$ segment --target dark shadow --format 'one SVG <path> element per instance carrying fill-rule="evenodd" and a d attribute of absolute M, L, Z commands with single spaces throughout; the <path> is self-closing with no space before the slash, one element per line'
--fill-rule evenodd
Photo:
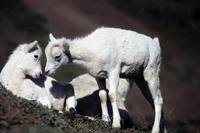
<path fill-rule="evenodd" d="M 28 75 L 27 74 L 25 78 L 28 79 L 30 79 L 32 81 L 37 85 L 42 88 L 46 87 L 45 86 L 45 84 L 44 84 L 46 80 L 47 79 L 45 75 L 42 75 L 38 78 L 34 78 Z"/>
<path fill-rule="evenodd" d="M 81 115 L 86 116 L 97 118 L 101 118 L 101 114 L 102 114 L 100 101 L 99 96 L 99 90 L 95 90 L 91 95 L 86 96 L 82 98 L 77 99 L 77 104 L 76 109 L 77 113 Z M 51 81 L 52 85 L 51 89 L 50 87 L 50 92 L 54 97 L 58 99 L 61 98 L 65 98 L 65 102 L 67 98 L 75 95 L 73 85 L 69 83 L 70 84 L 63 85 L 56 81 Z M 119 109 L 119 111 L 121 118 L 121 123 L 122 129 L 132 128 L 134 124 L 132 119 L 129 114 L 126 110 Z M 26 76 L 26 78 L 31 80 L 37 85 L 44 88 L 45 86 L 45 84 L 44 84 L 47 79 L 48 78 L 44 75 L 41 75 L 40 78 L 35 79 L 30 76 Z M 112 120 L 112 110 L 111 103 L 108 97 L 106 98 L 108 99 L 107 101 L 108 109 L 111 120 Z M 64 107 L 66 104 L 67 103 L 64 103 Z M 107 91 L 108 93 L 108 90 Z"/>
<path fill-rule="evenodd" d="M 56 81 L 51 81 L 52 85 L 52 87 L 50 89 L 50 93 L 56 98 L 63 98 L 72 96 L 76 95 L 74 93 L 74 89 L 72 85 L 70 84 L 68 84 L 64 85 Z M 42 74 L 39 78 L 34 78 L 28 75 L 26 75 L 26 79 L 30 79 L 32 81 L 37 85 L 42 88 L 45 88 L 45 82 L 47 79 L 47 77 L 46 76 Z"/>
<path fill-rule="evenodd" d="M 101 115 L 101 111 L 100 100 L 98 95 L 99 91 L 98 90 L 92 93 L 92 94 L 82 98 L 78 99 L 77 100 L 77 105 L 76 107 L 77 113 L 85 116 L 96 117 L 100 117 Z"/>
<path fill-rule="evenodd" d="M 82 115 L 87 116 L 98 118 L 100 118 L 102 113 L 100 103 L 99 95 L 99 89 L 92 93 L 92 94 L 82 98 L 78 99 L 78 103 L 76 109 L 78 114 Z M 132 128 L 134 124 L 132 119 L 129 114 L 126 110 L 119 109 L 119 111 L 121 118 L 121 123 L 122 129 Z M 111 102 L 108 100 L 107 102 L 109 114 L 111 119 L 112 119 L 112 111 Z"/>
<path fill-rule="evenodd" d="M 148 86 L 148 84 L 145 80 L 143 76 L 137 76 L 139 77 L 135 78 L 135 81 L 137 85 L 146 99 L 150 104 L 154 110 L 154 103 L 150 90 Z M 143 75 L 142 73 L 141 75 Z"/>
<path fill-rule="evenodd" d="M 122 129 L 132 128 L 134 126 L 134 122 L 132 118 L 130 117 L 129 113 L 125 110 L 119 109 L 119 111 L 121 118 L 121 123 Z"/>
<path fill-rule="evenodd" d="M 72 85 L 73 84 L 69 84 L 63 85 L 56 81 L 52 81 L 52 87 L 50 89 L 51 94 L 56 98 L 61 98 L 70 97 L 76 95 L 74 93 L 74 89 Z"/>

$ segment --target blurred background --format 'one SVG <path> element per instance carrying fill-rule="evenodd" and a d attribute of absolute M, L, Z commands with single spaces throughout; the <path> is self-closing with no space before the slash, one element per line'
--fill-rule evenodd
<path fill-rule="evenodd" d="M 200 5 L 198 0 L 125 0 L 0 0 L 0 68 L 2 68 L 12 51 L 18 44 L 38 40 L 43 49 L 48 42 L 48 36 L 51 31 L 56 37 L 62 37 L 73 38 L 83 36 L 89 34 L 98 27 L 104 26 L 115 27 L 132 30 L 145 34 L 151 37 L 159 37 L 162 50 L 161 85 L 161 89 L 164 100 L 164 109 L 168 130 L 174 132 L 189 132 L 200 133 L 200 43 Z M 150 106 L 141 94 L 141 93 L 135 84 L 128 97 L 126 106 L 136 123 L 147 124 L 153 125 L 154 114 Z M 60 68 L 54 77 L 61 82 L 66 83 L 75 77 L 86 72 L 77 66 L 70 65 L 61 69 Z M 43 62 L 46 62 L 44 57 Z"/>

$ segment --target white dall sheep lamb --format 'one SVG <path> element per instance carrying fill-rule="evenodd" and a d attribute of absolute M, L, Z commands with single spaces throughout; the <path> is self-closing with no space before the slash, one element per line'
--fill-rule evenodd
<path fill-rule="evenodd" d="M 106 28 L 102 27 L 104 28 L 99 28 L 90 34 L 85 37 L 80 38 L 70 39 L 63 38 L 57 39 L 50 34 L 50 41 L 45 50 L 45 52 L 47 59 L 45 70 L 48 74 L 53 74 L 61 65 L 66 64 L 72 62 L 81 66 L 85 68 L 90 74 L 96 78 L 98 84 L 100 89 L 105 89 L 105 78 L 108 78 L 110 86 L 109 89 L 109 97 L 111 101 L 113 112 L 113 117 L 112 128 L 120 128 L 120 117 L 118 109 L 117 100 L 117 90 L 119 82 L 119 78 L 122 77 L 128 79 L 130 84 L 132 84 L 134 80 L 143 93 L 146 98 L 150 103 L 155 111 L 155 117 L 152 133 L 164 132 L 162 107 L 163 101 L 160 90 L 159 72 L 160 68 L 161 60 L 161 51 L 159 43 L 158 38 L 153 39 L 149 37 L 139 33 L 132 31 L 114 28 Z"/>
<path fill-rule="evenodd" d="M 0 74 L 1 83 L 9 90 L 15 95 L 22 97 L 29 100 L 35 100 L 40 103 L 49 107 L 49 108 L 53 106 L 53 108 L 62 111 L 64 103 L 66 102 L 66 107 L 65 111 L 75 111 L 76 103 L 76 99 L 74 95 L 75 94 L 70 94 L 74 91 L 69 91 L 70 87 L 70 85 L 66 85 L 66 86 L 60 84 L 54 79 L 50 77 L 43 75 L 42 76 L 41 64 L 40 59 L 42 54 L 40 46 L 39 46 L 37 41 L 31 42 L 33 43 L 19 45 L 13 53 L 9 58 L 6 64 L 3 68 Z"/>

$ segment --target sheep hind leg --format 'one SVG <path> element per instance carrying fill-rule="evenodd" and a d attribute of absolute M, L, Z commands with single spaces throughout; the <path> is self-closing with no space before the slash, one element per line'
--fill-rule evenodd
<path fill-rule="evenodd" d="M 134 81 L 131 79 L 125 79 L 127 80 L 119 81 L 122 83 L 119 83 L 124 85 L 125 86 L 120 86 L 119 84 L 118 91 L 120 100 L 119 98 L 118 102 L 119 110 L 121 118 L 121 128 L 123 129 L 132 128 L 134 126 L 134 122 L 130 115 L 129 114 L 127 109 L 125 105 L 125 102 L 129 93 L 131 88 L 132 88 Z"/>
<path fill-rule="evenodd" d="M 164 128 L 164 118 L 163 114 L 162 107 L 163 102 L 160 90 L 160 85 L 159 81 L 158 72 L 150 70 L 146 70 L 143 75 L 144 76 L 138 77 L 140 78 L 135 79 L 136 84 L 138 85 L 144 96 L 148 101 L 151 105 L 155 112 L 155 116 L 154 123 L 152 131 L 152 133 L 162 133 L 167 131 Z"/>

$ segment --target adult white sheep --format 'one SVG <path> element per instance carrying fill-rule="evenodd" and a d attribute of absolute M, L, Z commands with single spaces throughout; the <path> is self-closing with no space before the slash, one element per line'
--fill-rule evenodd
<path fill-rule="evenodd" d="M 105 89 L 105 78 L 109 78 L 109 98 L 110 98 L 113 111 L 113 117 L 112 128 L 120 128 L 120 117 L 118 109 L 117 100 L 117 90 L 119 82 L 119 78 L 122 77 L 128 79 L 129 83 L 132 84 L 134 80 L 140 88 L 146 98 L 151 104 L 155 111 L 155 117 L 152 133 L 164 132 L 163 122 L 163 118 L 162 107 L 163 101 L 160 90 L 159 73 L 161 61 L 161 52 L 159 44 L 158 38 L 153 39 L 149 37 L 139 33 L 132 31 L 114 28 L 106 28 L 102 27 L 104 28 L 99 28 L 90 34 L 85 37 L 72 39 L 74 40 L 63 38 L 57 39 L 50 33 L 50 41 L 45 50 L 47 61 L 45 69 L 46 73 L 53 74 L 61 65 L 73 62 L 85 68 L 91 75 L 95 77 L 100 89 Z"/>
<path fill-rule="evenodd" d="M 65 86 L 61 84 L 60 84 L 54 79 L 50 77 L 43 75 L 42 76 L 41 64 L 40 59 L 42 54 L 40 46 L 39 46 L 37 41 L 27 44 L 22 44 L 18 46 L 10 56 L 7 62 L 3 68 L 0 74 L 0 80 L 3 85 L 15 95 L 22 97 L 29 100 L 35 100 L 40 103 L 49 107 L 49 108 L 53 106 L 53 108 L 62 111 L 65 101 L 66 99 L 66 107 L 65 111 L 69 111 L 74 112 L 75 110 L 76 104 L 76 100 L 75 95 L 71 93 L 74 91 L 69 91 L 71 85 Z"/>

